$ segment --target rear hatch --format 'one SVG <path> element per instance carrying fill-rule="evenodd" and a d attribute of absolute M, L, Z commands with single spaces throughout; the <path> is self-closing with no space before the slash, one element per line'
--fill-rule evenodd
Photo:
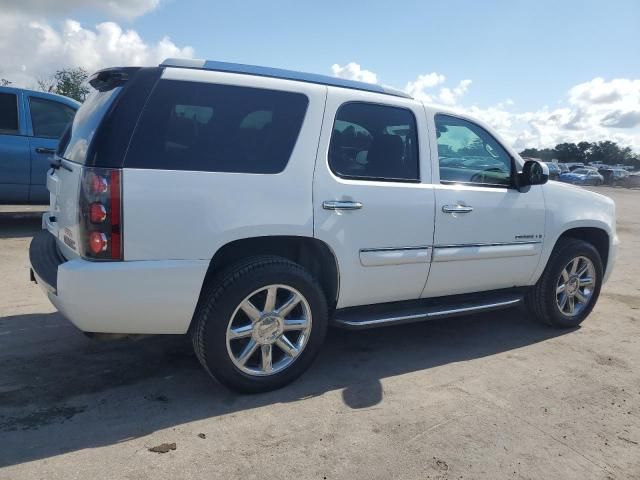
<path fill-rule="evenodd" d="M 51 167 L 47 174 L 47 186 L 50 196 L 50 209 L 43 216 L 43 226 L 57 238 L 58 247 L 65 258 L 72 259 L 81 256 L 99 260 L 122 259 L 122 241 L 119 223 L 121 218 L 120 173 L 129 139 L 146 100 L 161 73 L 161 68 L 132 68 L 105 69 L 93 75 L 90 80 L 92 91 L 76 114 L 72 124 L 62 137 Z M 97 247 L 101 240 L 101 236 L 110 242 L 104 251 L 91 252 L 91 247 Z M 99 222 L 92 222 L 90 215 L 95 215 Z M 104 218 L 100 220 L 102 208 L 104 212 Z"/>
<path fill-rule="evenodd" d="M 82 255 L 80 220 L 80 192 L 83 170 L 88 159 L 89 148 L 103 118 L 123 88 L 117 87 L 106 91 L 95 90 L 91 93 L 77 113 L 70 128 L 61 139 L 60 146 L 48 173 L 47 186 L 50 196 L 50 210 L 44 216 L 43 222 L 48 230 L 57 238 L 60 251 L 68 259 L 75 258 Z"/>

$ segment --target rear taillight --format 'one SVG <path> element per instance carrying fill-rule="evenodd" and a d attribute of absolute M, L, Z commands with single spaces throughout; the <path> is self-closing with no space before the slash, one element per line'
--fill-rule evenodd
<path fill-rule="evenodd" d="M 121 208 L 122 208 L 121 195 L 122 188 L 121 181 L 121 171 L 117 169 L 94 168 L 84 167 L 80 192 L 80 222 L 81 254 L 87 258 L 99 260 L 123 260 L 122 241 Z"/>

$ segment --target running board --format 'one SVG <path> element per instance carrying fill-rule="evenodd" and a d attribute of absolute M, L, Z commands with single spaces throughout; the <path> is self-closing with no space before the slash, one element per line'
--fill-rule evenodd
<path fill-rule="evenodd" d="M 524 298 L 522 293 L 487 295 L 471 297 L 460 296 L 433 300 L 423 300 L 391 303 L 348 308 L 336 310 L 333 320 L 333 324 L 339 327 L 347 329 L 365 329 L 451 317 L 515 307 L 521 304 Z"/>

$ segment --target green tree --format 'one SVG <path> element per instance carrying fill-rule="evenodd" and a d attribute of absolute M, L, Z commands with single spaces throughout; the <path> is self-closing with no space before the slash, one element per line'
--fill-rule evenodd
<path fill-rule="evenodd" d="M 557 145 L 554 149 L 555 153 L 555 157 L 561 162 L 585 162 L 586 158 L 582 150 L 574 143 L 563 143 Z"/>
<path fill-rule="evenodd" d="M 90 90 L 87 84 L 88 72 L 79 66 L 78 68 L 70 68 L 59 70 L 51 77 L 37 80 L 38 88 L 43 91 L 63 95 L 74 99 L 78 101 L 83 102 Z"/>
<path fill-rule="evenodd" d="M 0 86 L 8 86 L 12 84 L 12 82 L 4 78 L 0 78 Z"/>

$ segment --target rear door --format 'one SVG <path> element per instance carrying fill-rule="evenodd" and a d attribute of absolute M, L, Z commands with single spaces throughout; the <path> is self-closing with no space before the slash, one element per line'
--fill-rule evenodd
<path fill-rule="evenodd" d="M 485 128 L 470 120 L 448 115 L 435 115 L 435 142 L 438 148 L 434 164 L 439 167 L 434 173 L 436 203 L 434 247 L 430 274 L 423 296 L 428 297 L 468 293 L 527 285 L 539 262 L 545 228 L 545 208 L 542 186 L 532 186 L 520 191 L 515 187 L 514 180 L 517 166 L 513 155 Z"/>
<path fill-rule="evenodd" d="M 50 168 L 50 163 L 57 148 L 59 139 L 65 130 L 73 120 L 75 113 L 75 109 L 66 104 L 32 95 L 25 95 L 25 104 L 30 134 L 30 155 L 31 163 L 30 178 L 29 201 L 46 203 L 49 199 L 49 193 L 46 186 L 47 172 Z"/>
<path fill-rule="evenodd" d="M 434 221 L 434 197 L 430 179 L 429 152 L 426 119 L 422 106 L 406 98 L 329 87 L 313 185 L 314 221 L 314 235 L 329 245 L 338 259 L 340 278 L 339 308 L 367 304 L 419 298 L 428 274 Z"/>
<path fill-rule="evenodd" d="M 29 149 L 29 140 L 26 134 L 25 120 L 22 111 L 19 107 L 22 103 L 22 92 L 14 89 L 0 89 L 0 203 L 25 203 L 28 199 L 28 189 L 30 178 Z"/>

